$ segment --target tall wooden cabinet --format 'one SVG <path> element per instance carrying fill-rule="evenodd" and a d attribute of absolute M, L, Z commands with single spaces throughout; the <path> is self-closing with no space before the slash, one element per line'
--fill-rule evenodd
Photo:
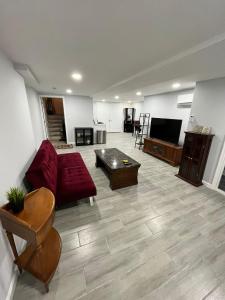
<path fill-rule="evenodd" d="M 211 145 L 212 140 L 214 135 L 203 134 L 192 132 L 185 132 L 186 134 L 183 149 L 182 157 L 179 172 L 176 176 L 194 185 L 194 186 L 198 186 L 202 185 L 202 179 L 204 174 L 205 168 Z"/>

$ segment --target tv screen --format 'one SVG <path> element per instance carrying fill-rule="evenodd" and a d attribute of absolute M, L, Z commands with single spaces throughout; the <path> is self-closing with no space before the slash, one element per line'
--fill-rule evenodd
<path fill-rule="evenodd" d="M 150 137 L 160 139 L 174 144 L 178 144 L 182 122 L 182 120 L 174 119 L 154 118 L 151 119 Z"/>

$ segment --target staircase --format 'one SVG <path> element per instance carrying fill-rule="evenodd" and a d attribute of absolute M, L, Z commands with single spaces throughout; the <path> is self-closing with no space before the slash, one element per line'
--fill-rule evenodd
<path fill-rule="evenodd" d="M 47 124 L 48 128 L 49 140 L 54 143 L 56 143 L 60 141 L 64 141 L 66 140 L 64 134 L 63 126 L 64 122 L 64 116 L 62 115 L 58 115 L 54 114 L 56 115 L 47 115 Z"/>

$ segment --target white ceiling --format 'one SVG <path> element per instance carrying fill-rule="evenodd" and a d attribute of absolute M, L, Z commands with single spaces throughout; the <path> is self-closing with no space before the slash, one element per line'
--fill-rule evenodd
<path fill-rule="evenodd" d="M 142 95 L 137 97 L 136 92 L 139 90 L 133 90 L 126 92 L 120 93 L 119 99 L 114 99 L 114 94 L 109 92 L 110 93 L 104 92 L 102 94 L 102 96 L 96 94 L 93 98 L 95 102 L 100 102 L 104 99 L 105 101 L 114 102 L 129 102 L 127 103 L 139 102 L 144 101 L 144 96 L 159 94 L 161 94 L 167 92 L 181 91 L 184 90 L 191 89 L 195 88 L 196 84 L 196 83 L 191 81 L 185 80 L 178 80 L 181 85 L 178 89 L 173 89 L 172 84 L 173 86 L 174 81 L 170 81 L 162 82 L 144 87 L 141 89 L 142 93 Z"/>
<path fill-rule="evenodd" d="M 195 81 L 225 76 L 225 0 L 219 0 L 92 0 L 47 0 L 43 1 L 31 0 L 0 0 L 0 47 L 13 62 L 27 64 L 40 82 L 32 84 L 38 91 L 46 93 L 65 93 L 66 88 L 71 88 L 74 94 L 93 96 L 96 101 L 105 98 L 110 101 L 117 93 L 121 100 L 140 100 L 143 98 L 134 96 L 137 90 L 142 90 L 144 95 L 171 90 L 171 82 L 180 81 L 183 88 L 192 87 Z M 75 83 L 70 76 L 73 71 L 80 71 L 83 75 L 83 82 Z"/>

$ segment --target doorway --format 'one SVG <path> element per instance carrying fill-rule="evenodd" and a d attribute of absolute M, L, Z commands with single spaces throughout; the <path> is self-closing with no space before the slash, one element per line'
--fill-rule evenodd
<path fill-rule="evenodd" d="M 123 110 L 120 103 L 110 103 L 109 112 L 109 132 L 120 132 L 122 131 L 123 115 Z"/>
<path fill-rule="evenodd" d="M 95 105 L 95 118 L 99 121 L 103 122 L 106 126 L 106 128 L 107 132 L 111 133 L 122 132 L 123 116 L 123 108 L 121 104 L 122 103 L 116 103 L 110 102 L 106 103 L 96 102 Z"/>
<path fill-rule="evenodd" d="M 212 188 L 225 195 L 225 140 L 224 143 L 219 160 L 217 166 L 215 174 L 213 180 L 212 184 Z"/>
<path fill-rule="evenodd" d="M 47 138 L 51 141 L 54 146 L 57 146 L 61 144 L 66 144 L 67 140 L 66 139 L 66 134 L 65 119 L 64 110 L 63 99 L 58 97 L 43 97 L 41 98 L 42 104 L 42 108 L 46 133 Z"/>

